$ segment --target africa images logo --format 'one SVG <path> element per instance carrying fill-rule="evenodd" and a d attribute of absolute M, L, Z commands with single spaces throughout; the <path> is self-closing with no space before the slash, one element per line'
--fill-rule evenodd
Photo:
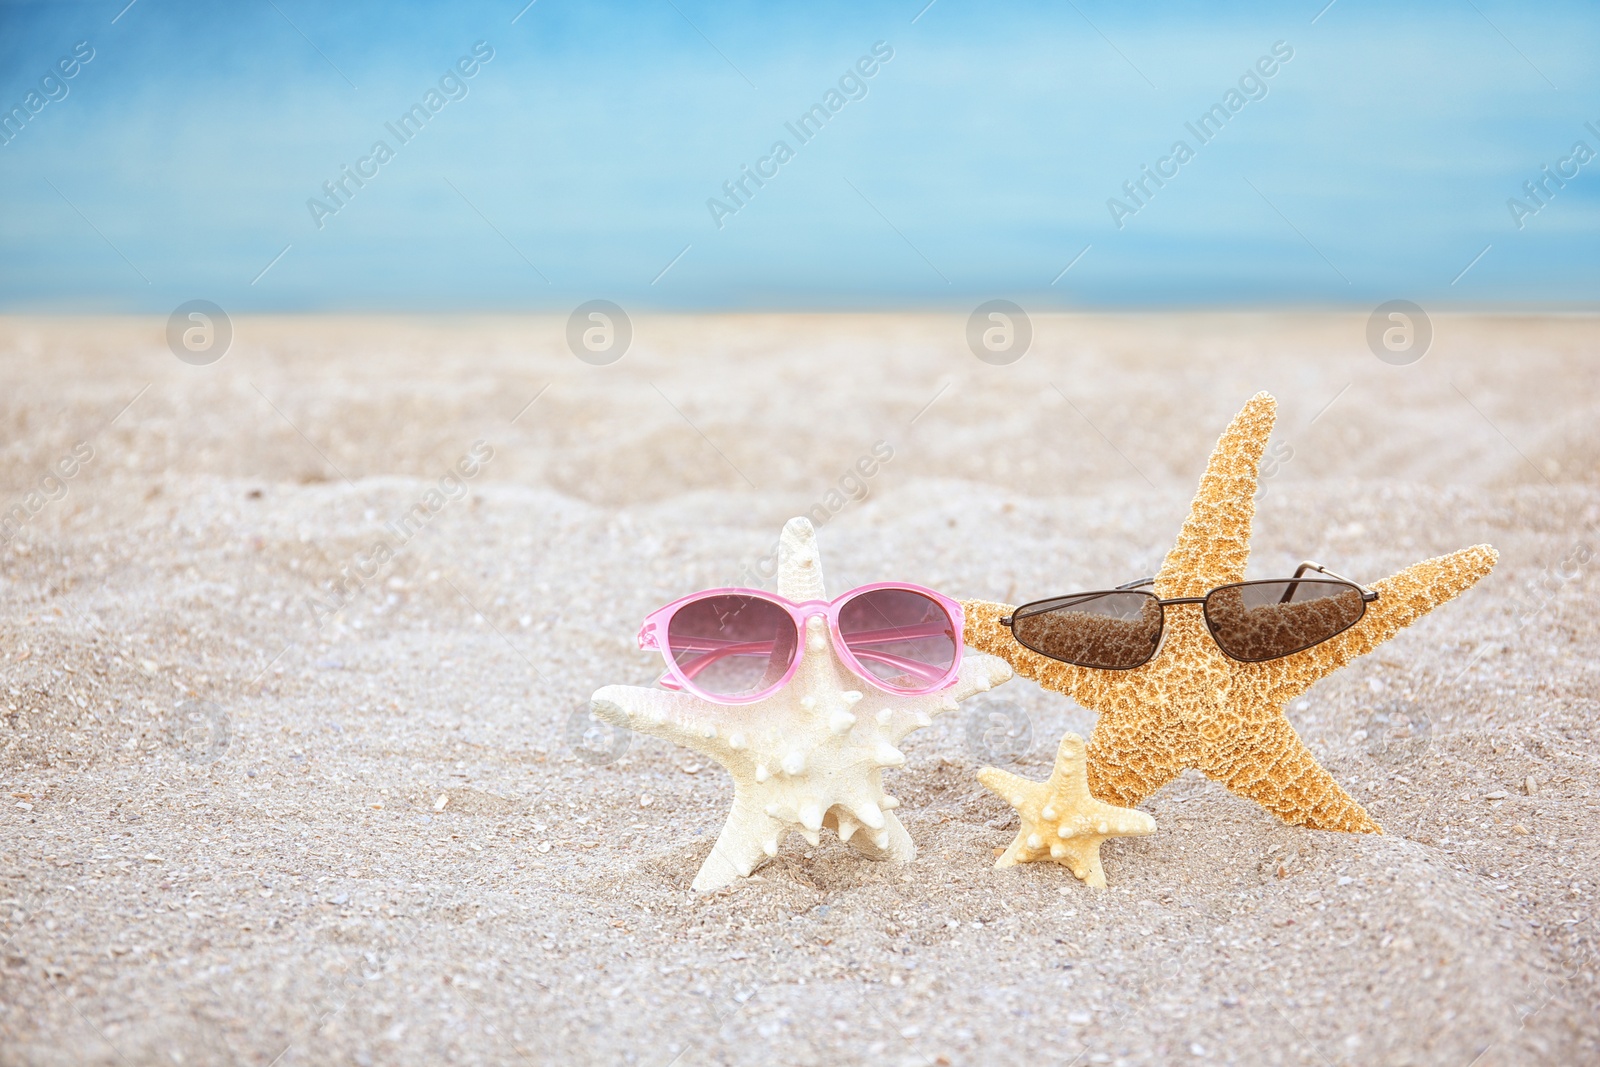
<path fill-rule="evenodd" d="M 51 103 L 63 100 L 70 94 L 70 82 L 95 56 L 95 49 L 85 40 L 74 44 L 71 55 L 59 58 L 53 69 L 47 71 L 39 80 L 37 89 L 30 89 L 25 93 L 22 103 L 0 111 L 0 144 L 8 144 L 22 133 L 28 123 Z"/>
<path fill-rule="evenodd" d="M 827 123 L 851 101 L 864 99 L 869 93 L 868 83 L 895 55 L 893 47 L 882 39 L 873 44 L 870 55 L 863 55 L 837 79 L 837 88 L 831 86 L 823 93 L 821 102 L 815 103 L 795 120 L 783 124 L 799 146 L 803 146 L 819 135 Z M 768 154 L 757 159 L 753 170 L 748 164 L 741 164 L 739 177 L 723 182 L 722 190 L 727 199 L 708 198 L 706 204 L 711 220 L 720 231 L 725 225 L 725 218 L 739 213 L 765 184 L 778 176 L 781 167 L 796 158 L 796 149 L 780 138 L 770 146 Z"/>
<path fill-rule="evenodd" d="M 494 49 L 484 40 L 473 45 L 471 56 L 463 55 L 438 80 L 437 87 L 428 87 L 420 102 L 414 104 L 395 121 L 385 123 L 385 127 L 396 141 L 396 148 L 381 138 L 374 142 L 368 154 L 357 160 L 354 166 L 342 164 L 335 178 L 322 183 L 327 202 L 316 197 L 308 198 L 306 203 L 312 222 L 319 231 L 325 227 L 325 218 L 336 214 L 353 200 L 355 193 L 380 174 L 380 167 L 396 157 L 397 147 L 405 145 L 419 135 L 430 119 L 442 111 L 449 102 L 465 99 L 470 91 L 468 83 L 495 55 Z"/>
<path fill-rule="evenodd" d="M 1269 93 L 1268 82 L 1294 57 L 1294 49 L 1284 40 L 1273 43 L 1269 55 L 1263 55 L 1239 77 L 1237 85 L 1226 90 L 1221 100 L 1202 113 L 1195 121 L 1183 124 L 1200 147 L 1207 144 L 1221 133 L 1226 123 L 1250 102 L 1264 99 Z M 1153 199 L 1156 192 L 1180 174 L 1180 168 L 1196 157 L 1196 148 L 1180 138 L 1172 144 L 1169 154 L 1157 160 L 1153 169 L 1149 164 L 1141 166 L 1139 176 L 1123 183 L 1122 189 L 1129 202 L 1113 197 L 1105 202 L 1112 221 L 1119 230 L 1125 228 L 1125 218 L 1135 215 Z"/>

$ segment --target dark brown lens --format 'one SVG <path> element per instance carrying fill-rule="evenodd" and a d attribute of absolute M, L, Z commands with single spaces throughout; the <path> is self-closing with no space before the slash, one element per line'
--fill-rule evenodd
<path fill-rule="evenodd" d="M 1024 605 L 1012 615 L 1012 628 L 1015 638 L 1026 647 L 1054 659 L 1084 667 L 1122 670 L 1139 666 L 1150 659 L 1160 639 L 1163 619 L 1161 606 L 1152 594 L 1141 592 L 1108 592 L 1082 594 Z"/>
<path fill-rule="evenodd" d="M 1216 589 L 1206 597 L 1203 611 L 1216 643 L 1229 657 L 1246 662 L 1259 662 L 1289 655 L 1325 641 L 1355 624 L 1363 616 L 1366 606 L 1360 589 L 1348 583 L 1322 578 L 1242 583 Z"/>

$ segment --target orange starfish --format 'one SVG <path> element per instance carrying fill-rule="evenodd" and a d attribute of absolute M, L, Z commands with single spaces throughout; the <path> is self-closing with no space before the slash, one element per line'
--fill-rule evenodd
<path fill-rule="evenodd" d="M 1379 594 L 1358 623 L 1331 639 L 1286 657 L 1251 664 L 1230 659 L 1218 648 L 1204 624 L 1199 604 L 1169 606 L 1162 646 L 1149 662 L 1127 671 L 1092 669 L 1059 662 L 1021 646 L 1002 622 L 1014 608 L 982 601 L 965 602 L 967 645 L 1002 657 L 1021 675 L 1067 695 L 1100 715 L 1088 745 L 1088 782 L 1093 796 L 1120 806 L 1132 808 L 1187 768 L 1197 769 L 1289 822 L 1320 829 L 1382 833 L 1381 827 L 1321 767 L 1283 715 L 1281 706 L 1354 658 L 1368 652 L 1429 611 L 1465 591 L 1491 570 L 1498 555 L 1489 545 L 1480 545 L 1413 565 L 1370 587 Z M 1163 598 L 1202 596 L 1217 586 L 1245 580 L 1259 463 L 1275 417 L 1275 400 L 1264 392 L 1251 399 L 1219 439 L 1179 537 L 1155 580 L 1154 593 Z"/>

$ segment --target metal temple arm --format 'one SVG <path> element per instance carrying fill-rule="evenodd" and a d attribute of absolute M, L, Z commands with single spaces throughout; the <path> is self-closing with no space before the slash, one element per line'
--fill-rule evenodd
<path fill-rule="evenodd" d="M 1371 602 L 1378 599 L 1378 593 L 1342 575 L 1335 573 L 1325 566 L 1313 561 L 1304 561 L 1297 567 L 1293 579 L 1299 579 L 1309 570 L 1314 571 L 1356 587 L 1361 590 L 1364 601 Z M 1280 602 L 1286 602 L 1293 596 L 1296 586 L 1292 583 Z"/>

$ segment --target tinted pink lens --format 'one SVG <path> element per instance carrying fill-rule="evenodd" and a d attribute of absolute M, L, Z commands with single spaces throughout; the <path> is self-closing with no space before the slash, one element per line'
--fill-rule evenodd
<path fill-rule="evenodd" d="M 688 603 L 673 614 L 667 632 L 668 653 L 681 671 L 699 688 L 717 697 L 741 697 L 755 694 L 778 683 L 788 669 L 796 649 L 797 633 L 793 619 L 782 607 L 770 601 L 749 596 L 719 595 Z"/>
<path fill-rule="evenodd" d="M 864 670 L 887 687 L 906 690 L 925 689 L 945 678 L 955 661 L 960 639 L 954 620 L 939 603 L 920 593 L 901 589 L 884 589 L 865 592 L 847 602 L 838 613 L 841 638 Z"/>

